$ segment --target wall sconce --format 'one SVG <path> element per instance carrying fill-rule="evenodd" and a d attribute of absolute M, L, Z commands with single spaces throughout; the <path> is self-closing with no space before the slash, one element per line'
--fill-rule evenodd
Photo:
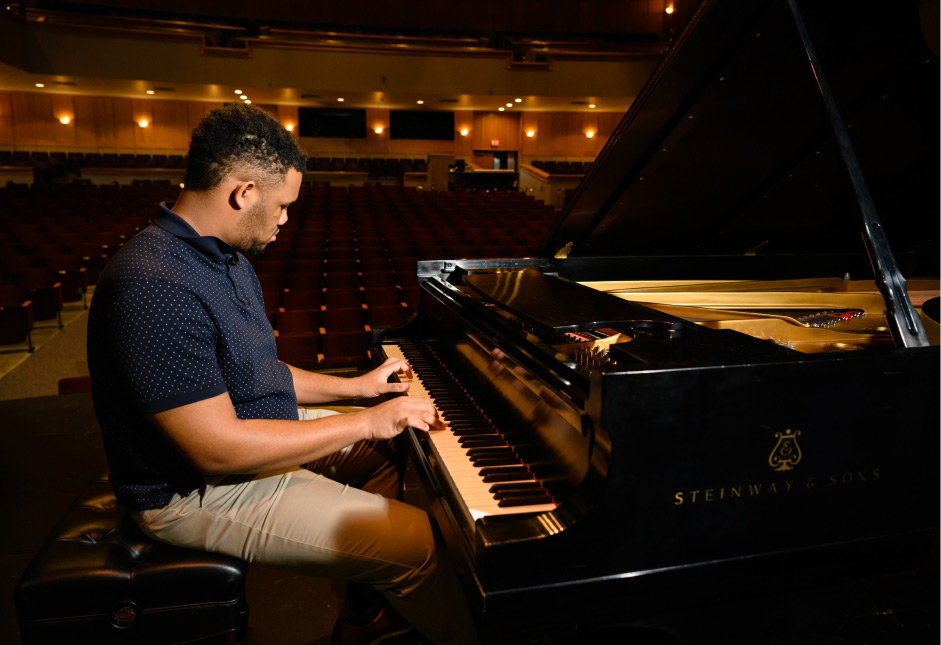
<path fill-rule="evenodd" d="M 674 13 L 674 6 L 672 2 L 666 5 L 665 9 L 665 13 L 669 15 Z"/>
<path fill-rule="evenodd" d="M 384 127 L 382 125 L 378 125 L 374 127 L 374 131 L 377 135 L 381 135 L 384 131 Z"/>
<path fill-rule="evenodd" d="M 461 128 L 459 132 L 462 137 L 466 137 L 469 133 L 469 129 L 467 128 Z"/>
<path fill-rule="evenodd" d="M 71 117 L 67 116 L 62 116 L 58 119 L 61 124 L 66 125 L 67 125 L 72 121 Z"/>
<path fill-rule="evenodd" d="M 587 130 L 586 132 L 585 130 L 585 136 L 590 139 L 594 137 L 595 135 L 595 131 L 591 130 Z"/>
<path fill-rule="evenodd" d="M 142 128 L 147 128 L 149 125 L 149 121 L 145 119 L 141 119 L 136 123 Z"/>
<path fill-rule="evenodd" d="M 526 135 L 528 138 L 532 138 L 534 137 L 536 132 L 535 131 L 534 129 L 530 129 L 526 131 Z"/>
<path fill-rule="evenodd" d="M 294 128 L 294 125 L 290 123 L 289 123 L 285 125 L 285 129 L 290 132 L 292 132 Z"/>

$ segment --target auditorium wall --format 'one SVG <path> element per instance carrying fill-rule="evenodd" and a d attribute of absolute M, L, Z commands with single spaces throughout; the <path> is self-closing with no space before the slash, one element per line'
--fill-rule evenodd
<path fill-rule="evenodd" d="M 149 154 L 181 154 L 185 152 L 192 129 L 205 114 L 223 103 L 5 91 L 0 91 L 0 148 L 16 150 L 44 150 Z M 479 151 L 517 151 L 523 163 L 528 159 L 575 158 L 592 159 L 597 155 L 623 115 L 610 112 L 485 112 L 465 110 L 455 111 L 455 135 L 453 141 L 390 140 L 389 135 L 389 108 L 367 108 L 367 135 L 365 139 L 300 138 L 300 142 L 310 156 L 341 157 L 399 157 L 446 154 L 469 158 Z M 286 125 L 297 125 L 297 105 L 260 105 Z M 137 124 L 143 119 L 149 124 L 144 129 Z M 69 117 L 69 124 L 59 122 L 60 117 Z"/>

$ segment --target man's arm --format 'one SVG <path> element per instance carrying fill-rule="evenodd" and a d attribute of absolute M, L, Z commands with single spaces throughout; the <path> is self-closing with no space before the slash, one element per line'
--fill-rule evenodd
<path fill-rule="evenodd" d="M 325 403 L 348 398 L 372 398 L 386 393 L 407 391 L 410 386 L 406 383 L 388 383 L 389 376 L 396 373 L 412 377 L 411 370 L 407 363 L 400 359 L 390 358 L 377 368 L 358 377 L 347 378 L 306 371 L 289 365 L 294 382 L 294 387 L 298 403 L 303 404 Z"/>
<path fill-rule="evenodd" d="M 150 420 L 197 470 L 205 474 L 252 474 L 291 467 L 318 459 L 362 439 L 390 439 L 408 427 L 425 430 L 441 425 L 431 400 L 414 397 L 398 397 L 361 411 L 306 421 L 260 419 L 243 420 L 238 418 L 228 393 L 150 415 Z"/>

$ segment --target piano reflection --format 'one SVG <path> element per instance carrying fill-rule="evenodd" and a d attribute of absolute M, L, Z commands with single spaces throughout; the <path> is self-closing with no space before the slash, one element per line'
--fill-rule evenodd
<path fill-rule="evenodd" d="M 484 634 L 551 626 L 575 631 L 608 624 L 655 628 L 678 642 L 830 642 L 866 606 L 901 618 L 907 599 L 873 590 L 917 589 L 937 628 L 937 541 L 939 498 L 938 59 L 922 36 L 915 2 L 881 3 L 707 0 L 699 8 L 612 136 L 533 258 L 421 261 L 417 268 L 422 291 L 421 310 L 406 327 L 384 331 L 380 354 L 405 357 L 415 372 L 412 394 L 432 397 L 448 427 L 426 437 L 410 432 L 414 460 L 433 498 L 434 511 Z"/>

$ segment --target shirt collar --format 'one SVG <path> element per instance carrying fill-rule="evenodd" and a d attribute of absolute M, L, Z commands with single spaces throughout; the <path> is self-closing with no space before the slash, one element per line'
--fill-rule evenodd
<path fill-rule="evenodd" d="M 172 234 L 215 261 L 238 260 L 238 255 L 234 248 L 214 236 L 200 236 L 192 226 L 171 209 L 172 204 L 165 202 L 159 202 L 159 213 L 154 224 Z"/>

